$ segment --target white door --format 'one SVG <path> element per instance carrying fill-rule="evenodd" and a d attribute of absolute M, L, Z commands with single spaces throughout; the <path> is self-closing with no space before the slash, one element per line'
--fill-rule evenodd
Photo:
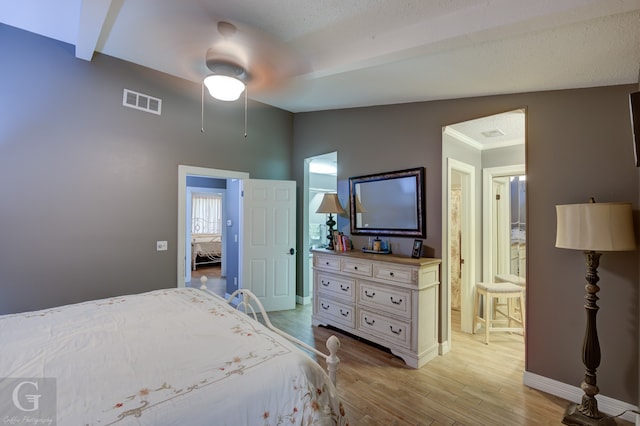
<path fill-rule="evenodd" d="M 296 285 L 296 258 L 295 254 L 296 240 L 296 186 L 294 181 L 263 180 L 245 179 L 242 183 L 242 204 L 241 249 L 239 287 L 248 289 L 258 296 L 267 311 L 295 309 Z"/>
<path fill-rule="evenodd" d="M 509 177 L 497 177 L 493 179 L 493 197 L 492 201 L 494 206 L 493 213 L 495 228 L 493 235 L 491 236 L 494 249 L 493 256 L 493 267 L 492 282 L 497 274 L 506 274 L 510 273 L 510 263 L 511 259 L 510 238 L 511 223 L 510 218 L 510 208 Z"/>

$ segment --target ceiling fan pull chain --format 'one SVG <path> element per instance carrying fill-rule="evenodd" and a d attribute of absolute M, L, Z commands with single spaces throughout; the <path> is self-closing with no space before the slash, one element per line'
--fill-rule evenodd
<path fill-rule="evenodd" d="M 247 105 L 248 93 L 247 95 L 248 90 L 249 89 L 245 88 L 244 113 L 245 117 L 244 118 L 244 136 L 246 139 L 247 135 L 247 118 L 248 110 Z"/>
<path fill-rule="evenodd" d="M 205 83 L 201 82 L 201 133 L 205 133 L 204 126 L 204 84 Z"/>

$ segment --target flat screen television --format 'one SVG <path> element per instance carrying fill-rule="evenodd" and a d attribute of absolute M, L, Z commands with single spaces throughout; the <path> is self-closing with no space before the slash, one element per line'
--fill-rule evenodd
<path fill-rule="evenodd" d="M 350 194 L 350 226 L 352 235 L 378 235 L 426 238 L 425 199 L 425 167 L 403 170 L 349 178 Z"/>
<path fill-rule="evenodd" d="M 640 92 L 632 92 L 629 97 L 630 114 L 631 122 L 631 127 L 633 139 L 633 146 L 634 150 L 635 162 L 636 167 L 640 167 L 640 161 L 639 157 L 640 153 Z"/>

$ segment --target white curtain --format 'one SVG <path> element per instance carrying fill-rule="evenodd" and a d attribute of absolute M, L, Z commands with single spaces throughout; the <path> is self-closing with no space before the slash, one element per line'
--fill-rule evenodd
<path fill-rule="evenodd" d="M 214 194 L 192 194 L 192 234 L 221 234 L 222 216 L 222 200 L 220 195 Z"/>

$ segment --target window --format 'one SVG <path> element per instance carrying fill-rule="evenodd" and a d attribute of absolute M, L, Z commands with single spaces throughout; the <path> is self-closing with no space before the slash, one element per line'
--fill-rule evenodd
<path fill-rule="evenodd" d="M 221 234 L 222 218 L 222 197 L 218 194 L 212 194 L 194 193 L 192 196 L 192 234 Z"/>

